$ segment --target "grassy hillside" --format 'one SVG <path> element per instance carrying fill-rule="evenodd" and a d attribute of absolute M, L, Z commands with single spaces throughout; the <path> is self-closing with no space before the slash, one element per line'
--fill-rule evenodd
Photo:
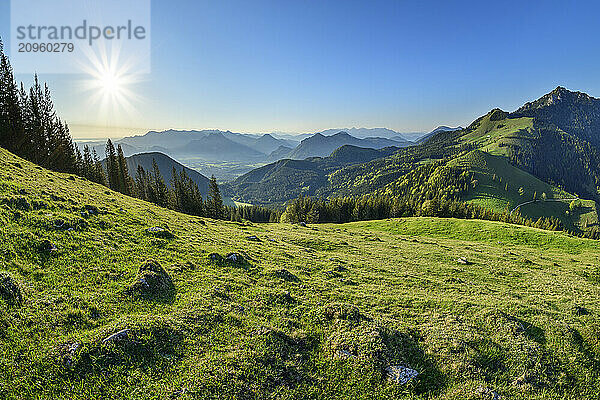
<path fill-rule="evenodd" d="M 473 175 L 478 184 L 464 196 L 464 200 L 498 211 L 512 210 L 521 205 L 519 209 L 522 214 L 534 219 L 541 217 L 555 216 L 570 230 L 583 230 L 598 223 L 598 217 L 595 202 L 590 200 L 582 200 L 583 207 L 575 210 L 570 210 L 571 199 L 577 199 L 577 196 L 543 182 L 532 175 L 511 165 L 505 157 L 494 155 L 480 150 L 476 150 L 450 161 L 448 165 L 470 171 Z M 528 204 L 523 204 L 533 200 L 534 198 L 540 201 Z M 544 193 L 547 201 L 543 201 Z"/>
<path fill-rule="evenodd" d="M 600 317 L 600 252 L 596 242 L 533 229 L 491 222 L 418 218 L 339 225 L 236 224 L 186 216 L 132 199 L 73 176 L 49 172 L 0 150 L 0 271 L 0 398 L 108 398 L 230 398 L 491 399 L 496 394 L 513 399 L 569 399 L 594 398 L 600 388 Z M 405 385 L 391 382 L 384 375 L 389 365 L 414 368 L 420 375 Z M 223 260 L 219 257 L 234 252 L 237 260 Z"/>

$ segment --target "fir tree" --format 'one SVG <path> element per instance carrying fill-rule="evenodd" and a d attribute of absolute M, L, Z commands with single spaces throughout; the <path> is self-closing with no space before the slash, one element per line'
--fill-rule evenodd
<path fill-rule="evenodd" d="M 121 144 L 119 144 L 117 148 L 118 175 L 119 177 L 119 191 L 124 194 L 128 195 L 132 195 L 133 189 L 133 181 L 129 173 L 128 168 L 127 161 L 124 155 Z"/>
<path fill-rule="evenodd" d="M 206 203 L 206 212 L 209 217 L 216 219 L 223 219 L 224 215 L 223 201 L 220 192 L 216 179 L 213 175 L 210 179 L 209 184 L 209 188 L 208 197 Z"/>
<path fill-rule="evenodd" d="M 119 178 L 119 165 L 116 151 L 112 141 L 108 138 L 105 152 L 106 158 L 106 165 L 108 184 L 112 190 L 119 191 L 120 187 Z"/>

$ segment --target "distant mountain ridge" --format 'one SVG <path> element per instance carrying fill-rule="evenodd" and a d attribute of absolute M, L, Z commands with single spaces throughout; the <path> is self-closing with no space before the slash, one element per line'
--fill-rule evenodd
<path fill-rule="evenodd" d="M 177 157 L 190 156 L 216 161 L 229 161 L 250 160 L 266 156 L 281 146 L 294 146 L 298 143 L 285 139 L 276 139 L 271 134 L 257 135 L 251 135 L 218 130 L 186 131 L 167 130 L 161 132 L 151 131 L 143 135 L 123 138 L 115 143 L 120 144 L 125 144 L 142 151 L 147 151 L 160 146 L 162 151 Z"/>
<path fill-rule="evenodd" d="M 440 126 L 438 127 L 432 131 L 421 137 L 417 140 L 417 143 L 423 143 L 427 141 L 430 138 L 441 132 L 451 132 L 458 131 L 464 129 L 464 128 L 460 126 L 458 127 L 453 128 L 446 126 Z"/>
<path fill-rule="evenodd" d="M 264 154 L 248 146 L 239 143 L 226 137 L 220 132 L 216 132 L 193 140 L 187 143 L 183 146 L 172 149 L 171 152 L 180 156 L 188 157 L 192 157 L 221 160 L 260 159 Z"/>
<path fill-rule="evenodd" d="M 359 128 L 353 127 L 351 128 L 329 129 L 322 131 L 316 133 L 326 136 L 331 136 L 336 134 L 340 132 L 345 132 L 352 136 L 356 138 L 363 139 L 370 137 L 377 137 L 390 139 L 396 137 L 398 142 L 408 141 L 401 132 L 399 132 L 386 128 Z M 403 140 L 398 140 L 401 138 Z"/>
<path fill-rule="evenodd" d="M 115 145 L 121 145 L 126 156 L 146 152 L 161 152 L 175 158 L 203 160 L 209 162 L 243 162 L 252 163 L 267 162 L 285 158 L 301 159 L 318 156 L 323 157 L 327 156 L 337 148 L 346 144 L 375 149 L 391 146 L 404 146 L 412 144 L 397 132 L 386 128 L 349 128 L 357 137 L 345 132 L 347 136 L 340 137 L 341 130 L 331 129 L 320 133 L 281 137 L 277 134 L 246 134 L 217 130 L 178 130 L 150 131 L 142 135 L 130 136 L 114 141 Z M 86 144 L 90 145 L 102 158 L 104 151 L 105 143 L 99 142 L 79 143 L 80 147 Z"/>
<path fill-rule="evenodd" d="M 371 137 L 363 139 L 357 138 L 345 132 L 339 132 L 329 136 L 318 133 L 306 139 L 302 140 L 298 146 L 289 154 L 285 158 L 300 160 L 310 157 L 326 157 L 342 146 L 348 145 L 365 148 L 378 149 L 395 146 L 400 147 L 406 146 L 412 143 L 406 141 L 400 142 L 389 139 L 381 138 L 375 138 Z"/>
<path fill-rule="evenodd" d="M 169 156 L 159 152 L 150 152 L 148 153 L 142 153 L 126 157 L 128 169 L 131 176 L 135 178 L 138 167 L 139 165 L 147 172 L 152 172 L 153 168 L 153 161 L 155 161 L 166 184 L 170 187 L 171 183 L 173 167 L 178 173 L 185 169 L 186 174 L 197 184 L 200 191 L 204 197 L 208 194 L 208 189 L 209 179 L 200 173 L 185 166 L 170 157 Z M 106 168 L 106 163 L 104 159 L 103 163 Z"/>

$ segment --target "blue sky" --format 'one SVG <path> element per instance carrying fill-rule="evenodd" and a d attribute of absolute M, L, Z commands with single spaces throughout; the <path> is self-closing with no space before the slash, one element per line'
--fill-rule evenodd
<path fill-rule="evenodd" d="M 152 72 L 145 81 L 132 87 L 141 97 L 134 115 L 116 115 L 106 121 L 98 120 L 95 109 L 87 104 L 84 93 L 76 89 L 73 75 L 42 75 L 41 79 L 50 83 L 60 115 L 73 125 L 99 125 L 105 128 L 128 127 L 141 129 L 190 128 L 216 128 L 242 132 L 310 132 L 335 127 L 386 127 L 405 132 L 430 130 L 439 125 L 464 125 L 495 107 L 512 110 L 560 85 L 598 96 L 600 92 L 598 69 L 600 54 L 596 29 L 600 5 L 592 1 L 520 1 L 493 2 L 469 1 L 175 1 L 152 0 Z M 8 0 L 0 0 L 0 34 L 7 43 L 10 10 Z M 95 134 L 73 128 L 75 136 Z M 30 82 L 30 76 L 18 75 L 16 79 Z"/>

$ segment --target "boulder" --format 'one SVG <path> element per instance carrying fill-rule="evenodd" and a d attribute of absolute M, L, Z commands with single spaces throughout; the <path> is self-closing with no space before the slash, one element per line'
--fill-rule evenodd
<path fill-rule="evenodd" d="M 385 370 L 388 380 L 394 383 L 399 384 L 405 384 L 418 376 L 418 372 L 416 370 L 403 366 L 388 366 Z"/>
<path fill-rule="evenodd" d="M 457 263 L 464 265 L 468 265 L 473 264 L 469 261 L 468 261 L 466 257 L 460 257 L 457 259 Z"/>
<path fill-rule="evenodd" d="M 171 278 L 169 275 L 159 263 L 153 260 L 148 260 L 140 266 L 137 278 L 128 291 L 131 293 L 146 296 L 163 296 L 172 294 L 175 288 Z"/>
<path fill-rule="evenodd" d="M 276 270 L 274 273 L 275 276 L 283 280 L 290 282 L 298 282 L 299 278 L 287 270 L 285 269 L 279 269 L 281 270 Z"/>
<path fill-rule="evenodd" d="M 130 329 L 124 329 L 110 335 L 102 340 L 103 344 L 119 342 L 129 338 L 131 331 Z"/>
<path fill-rule="evenodd" d="M 21 305 L 22 301 L 22 296 L 20 288 L 17 282 L 12 276 L 5 272 L 0 272 L 0 297 L 2 297 L 6 303 L 13 305 Z"/>
<path fill-rule="evenodd" d="M 164 228 L 156 226 L 147 229 L 147 232 L 152 235 L 158 238 L 167 239 L 171 239 L 175 237 L 175 235 L 169 231 Z"/>
<path fill-rule="evenodd" d="M 208 260 L 212 263 L 222 263 L 224 260 L 223 256 L 217 253 L 212 253 L 208 255 Z"/>

